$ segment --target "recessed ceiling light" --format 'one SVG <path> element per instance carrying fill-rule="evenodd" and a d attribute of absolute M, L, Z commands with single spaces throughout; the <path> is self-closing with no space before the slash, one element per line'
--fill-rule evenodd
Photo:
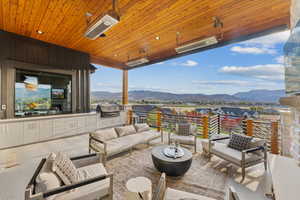
<path fill-rule="evenodd" d="M 155 37 L 156 40 L 160 40 L 160 37 L 158 36 Z"/>
<path fill-rule="evenodd" d="M 117 55 L 119 54 L 114 54 L 115 57 L 119 56 Z"/>
<path fill-rule="evenodd" d="M 44 33 L 43 31 L 39 30 L 36 31 L 38 35 L 39 33 L 40 35 Z"/>

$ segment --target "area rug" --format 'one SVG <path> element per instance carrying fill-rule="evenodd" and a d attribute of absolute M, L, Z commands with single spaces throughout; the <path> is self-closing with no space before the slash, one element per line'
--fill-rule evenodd
<path fill-rule="evenodd" d="M 181 177 L 167 177 L 167 186 L 172 188 L 194 193 L 220 200 L 224 200 L 227 180 L 227 166 L 226 162 L 221 162 L 221 160 L 213 160 L 211 163 L 203 154 L 199 153 L 194 155 L 191 167 L 185 175 Z M 153 187 L 152 186 L 153 193 L 159 180 L 161 173 L 156 170 L 152 162 L 151 153 L 151 147 L 138 147 L 140 148 L 130 153 L 114 158 L 107 162 L 107 169 L 114 174 L 114 199 L 119 200 L 123 200 L 126 189 L 126 182 L 130 179 L 135 177 L 142 176 L 149 178 L 152 181 Z"/>

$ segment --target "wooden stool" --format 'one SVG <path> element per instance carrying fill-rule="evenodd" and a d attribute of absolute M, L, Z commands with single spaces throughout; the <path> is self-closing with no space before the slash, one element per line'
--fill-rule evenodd
<path fill-rule="evenodd" d="M 152 183 L 148 178 L 144 177 L 137 177 L 135 178 L 129 179 L 126 184 L 127 191 L 126 192 L 126 200 L 141 200 L 139 199 L 147 200 L 151 200 L 152 198 Z"/>

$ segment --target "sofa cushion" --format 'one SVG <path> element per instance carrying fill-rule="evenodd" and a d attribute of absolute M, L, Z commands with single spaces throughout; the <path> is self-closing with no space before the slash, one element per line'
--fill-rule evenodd
<path fill-rule="evenodd" d="M 249 145 L 252 139 L 252 137 L 244 136 L 246 135 L 236 134 L 232 134 L 230 139 L 229 142 L 228 147 L 241 151 L 246 149 L 249 148 Z"/>
<path fill-rule="evenodd" d="M 139 134 L 135 134 L 133 135 L 129 135 L 121 137 L 118 138 L 113 140 L 107 141 L 107 154 L 108 156 L 117 154 L 127 150 L 140 143 L 140 141 Z"/>
<path fill-rule="evenodd" d="M 43 172 L 39 174 L 36 179 L 36 183 L 35 192 L 38 193 L 43 193 L 52 189 L 54 189 L 60 187 L 61 183 L 59 179 L 55 173 L 51 172 Z M 55 195 L 48 197 L 47 200 L 51 200 L 55 198 L 56 195 Z"/>
<path fill-rule="evenodd" d="M 110 182 L 109 178 L 103 180 L 83 186 L 75 189 L 77 190 L 73 190 L 70 192 L 65 192 L 57 195 L 55 199 L 56 200 L 89 200 L 100 199 L 109 193 Z M 84 179 L 96 177 L 96 176 L 107 175 L 107 171 L 101 163 L 96 163 L 98 164 L 89 165 L 84 167 L 78 168 L 79 172 L 83 175 Z"/>
<path fill-rule="evenodd" d="M 96 131 L 91 134 L 92 136 L 93 137 L 101 141 L 106 141 L 117 138 L 118 136 L 114 128 L 108 128 L 110 129 L 98 130 Z"/>
<path fill-rule="evenodd" d="M 140 133 L 141 132 L 150 130 L 150 128 L 147 123 L 143 123 L 139 124 L 135 124 L 134 126 L 136 130 L 137 133 Z"/>
<path fill-rule="evenodd" d="M 161 135 L 161 133 L 154 130 L 149 130 L 147 131 L 143 131 L 143 132 L 138 134 L 140 143 L 145 143 L 149 141 L 160 137 Z"/>
<path fill-rule="evenodd" d="M 232 148 L 229 148 L 226 144 L 215 142 L 213 146 L 211 148 L 211 152 L 216 155 L 222 158 L 237 164 L 238 165 L 240 165 L 242 160 L 242 152 Z M 246 164 L 251 162 L 254 161 L 261 160 L 262 158 L 262 157 L 252 153 L 249 153 L 245 155 L 245 160 Z"/>
<path fill-rule="evenodd" d="M 249 149 L 250 148 L 260 147 L 265 145 L 266 141 L 265 139 L 255 138 L 253 138 L 250 143 L 249 145 Z M 263 151 L 254 151 L 256 152 L 252 152 L 254 153 L 261 156 L 264 154 Z"/>
<path fill-rule="evenodd" d="M 115 129 L 119 137 L 121 137 L 127 135 L 135 134 L 136 132 L 136 130 L 133 125 L 128 125 L 126 126 L 120 127 L 116 127 Z"/>
<path fill-rule="evenodd" d="M 171 141 L 169 142 L 174 142 L 176 141 L 180 143 L 181 144 L 186 144 L 191 145 L 195 144 L 195 136 L 191 135 L 187 136 L 172 134 L 170 135 L 170 139 Z"/>
<path fill-rule="evenodd" d="M 81 180 L 82 180 L 82 178 L 79 172 L 76 168 L 75 166 L 69 158 L 65 153 L 60 152 L 56 155 L 52 168 L 53 172 L 55 172 L 58 176 L 62 180 L 64 184 L 68 185 L 69 184 L 75 183 Z"/>
<path fill-rule="evenodd" d="M 191 199 L 196 200 L 214 200 L 214 199 L 204 196 L 192 193 L 187 192 L 174 189 L 170 188 L 167 188 L 165 192 L 165 195 L 164 200 L 181 200 L 185 199 L 187 200 Z"/>

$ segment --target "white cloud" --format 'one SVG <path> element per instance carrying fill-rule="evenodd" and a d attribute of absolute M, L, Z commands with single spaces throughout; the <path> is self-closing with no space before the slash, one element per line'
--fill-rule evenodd
<path fill-rule="evenodd" d="M 251 45 L 249 46 L 258 45 L 267 48 L 273 48 L 276 44 L 285 43 L 287 40 L 290 34 L 290 31 L 288 30 L 286 31 L 275 33 L 268 35 L 256 38 L 246 41 L 245 41 L 239 44 Z"/>
<path fill-rule="evenodd" d="M 284 62 L 284 56 L 279 56 L 275 58 L 275 61 L 278 63 L 283 64 Z"/>
<path fill-rule="evenodd" d="M 208 81 L 198 80 L 200 81 L 195 81 L 191 82 L 194 84 L 205 85 L 242 85 L 246 86 L 244 85 L 249 85 L 249 82 L 248 81 L 236 80 L 222 80 Z"/>
<path fill-rule="evenodd" d="M 165 64 L 165 62 L 164 62 L 159 62 L 155 64 L 160 65 Z"/>
<path fill-rule="evenodd" d="M 235 46 L 230 49 L 231 51 L 243 54 L 275 54 L 277 53 L 275 49 L 264 48 L 252 47 L 247 47 Z"/>
<path fill-rule="evenodd" d="M 280 64 L 267 64 L 263 65 L 245 66 L 226 66 L 222 67 L 219 71 L 223 73 L 240 76 L 249 77 L 266 80 L 273 80 L 275 81 L 284 79 L 284 66 Z"/>
<path fill-rule="evenodd" d="M 198 65 L 198 62 L 197 62 L 193 60 L 188 60 L 182 63 L 174 62 L 173 61 L 172 65 L 177 66 L 193 67 L 194 67 Z"/>

